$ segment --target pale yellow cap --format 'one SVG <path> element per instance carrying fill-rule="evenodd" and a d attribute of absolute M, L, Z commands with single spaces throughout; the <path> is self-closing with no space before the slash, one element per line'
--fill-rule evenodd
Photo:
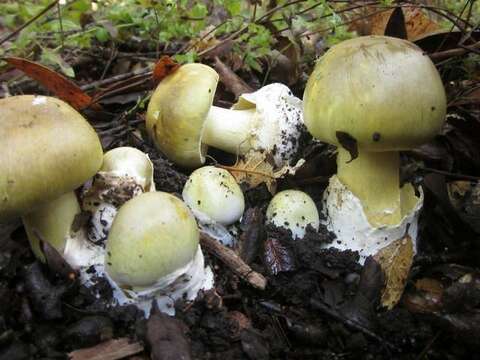
<path fill-rule="evenodd" d="M 333 47 L 319 59 L 308 81 L 304 95 L 304 121 L 311 134 L 322 141 L 339 145 L 336 132 L 345 132 L 357 140 L 358 148 L 368 151 L 394 151 L 410 149 L 429 141 L 439 132 L 444 122 L 446 111 L 446 95 L 439 73 L 430 59 L 422 50 L 409 41 L 383 36 L 367 36 L 345 41 Z"/>
<path fill-rule="evenodd" d="M 0 218 L 18 216 L 33 211 L 35 206 L 52 200 L 78 187 L 95 174 L 102 164 L 103 152 L 99 139 L 95 131 L 83 117 L 82 115 L 65 102 L 53 97 L 25 95 L 0 99 Z"/>
<path fill-rule="evenodd" d="M 201 143 L 203 127 L 212 104 L 218 81 L 218 75 L 215 70 L 205 64 L 185 64 L 161 81 L 152 96 L 149 103 L 146 118 L 146 124 L 148 132 L 160 150 L 171 160 L 179 165 L 187 167 L 198 167 L 204 163 L 207 146 Z"/>

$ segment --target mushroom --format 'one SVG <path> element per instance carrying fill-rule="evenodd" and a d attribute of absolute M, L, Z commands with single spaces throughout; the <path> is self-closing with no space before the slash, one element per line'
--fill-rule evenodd
<path fill-rule="evenodd" d="M 148 132 L 160 150 L 176 164 L 187 167 L 200 167 L 204 162 L 208 145 L 229 153 L 245 155 L 252 150 L 271 152 L 278 167 L 288 163 L 298 150 L 300 136 L 305 130 L 302 118 L 302 101 L 295 97 L 285 85 L 277 83 L 268 85 L 253 93 L 241 95 L 239 101 L 230 109 L 212 106 L 214 95 L 218 80 L 218 74 L 211 67 L 201 64 L 186 64 L 162 80 L 151 97 L 146 116 L 146 124 Z"/>
<path fill-rule="evenodd" d="M 155 186 L 153 178 L 153 165 L 147 154 L 133 147 L 119 147 L 106 152 L 103 157 L 103 163 L 100 171 L 96 174 L 90 187 L 85 190 L 82 203 L 82 209 L 88 211 L 92 214 L 88 235 L 91 240 L 96 243 L 102 243 L 106 238 L 111 225 L 119 207 L 128 200 L 141 193 L 151 191 L 155 191 Z"/>
<path fill-rule="evenodd" d="M 95 174 L 101 165 L 103 152 L 99 139 L 94 130 L 79 113 L 63 101 L 51 97 L 24 95 L 0 99 L 0 186 L 0 220 L 21 216 L 34 252 L 41 258 L 39 240 L 46 240 L 59 251 L 64 252 L 69 248 L 84 248 L 83 244 L 67 244 L 81 240 L 68 237 L 74 217 L 79 213 L 79 207 L 74 190 Z M 77 265 L 85 260 L 84 254 L 78 253 L 79 259 L 73 253 L 72 266 Z"/>
<path fill-rule="evenodd" d="M 276 194 L 269 203 L 266 214 L 267 222 L 271 223 L 278 227 L 282 227 L 291 231 L 293 239 L 302 239 L 305 235 L 308 224 L 318 231 L 319 225 L 319 214 L 315 204 L 309 195 L 304 192 L 297 190 L 285 190 Z"/>
<path fill-rule="evenodd" d="M 139 195 L 126 202 L 119 210 L 115 218 L 107 240 L 105 262 L 105 272 L 114 289 L 114 295 L 120 304 L 132 303 L 143 309 L 148 316 L 152 299 L 156 299 L 160 309 L 164 312 L 174 314 L 173 303 L 178 299 L 194 300 L 200 289 L 210 289 L 213 285 L 213 275 L 210 269 L 204 267 L 204 258 L 199 243 L 199 232 L 194 217 L 186 205 L 179 199 L 172 195 L 162 192 L 147 192 Z"/>
<path fill-rule="evenodd" d="M 229 225 L 240 219 L 244 212 L 245 204 L 243 193 L 235 179 L 227 170 L 211 166 L 204 166 L 192 172 L 184 187 L 182 194 L 183 199 L 197 218 L 201 220 L 212 221 L 225 225 Z"/>
<path fill-rule="evenodd" d="M 312 135 L 320 140 L 339 146 L 345 145 L 353 154 L 358 148 L 358 157 L 350 159 L 349 150 L 339 147 L 337 160 L 338 174 L 332 178 L 325 194 L 325 212 L 327 216 L 327 227 L 336 234 L 339 239 L 336 246 L 342 249 L 359 250 L 362 260 L 405 234 L 406 229 L 415 242 L 419 209 L 423 201 L 423 195 L 416 196 L 411 183 L 400 187 L 399 170 L 400 165 L 399 151 L 412 149 L 432 139 L 441 129 L 446 113 L 446 95 L 441 79 L 432 61 L 415 45 L 405 40 L 382 36 L 365 36 L 343 42 L 333 47 L 318 61 L 305 89 L 304 98 L 304 112 L 305 124 Z"/>

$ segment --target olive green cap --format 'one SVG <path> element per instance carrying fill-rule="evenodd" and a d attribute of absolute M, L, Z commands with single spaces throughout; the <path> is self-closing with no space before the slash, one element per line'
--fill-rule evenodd
<path fill-rule="evenodd" d="M 147 131 L 158 147 L 170 160 L 179 165 L 187 167 L 198 167 L 204 163 L 207 146 L 201 143 L 203 128 L 209 111 L 212 104 L 218 81 L 218 75 L 215 70 L 204 64 L 187 64 L 182 66 L 173 73 L 162 80 L 154 92 L 150 100 L 147 111 L 146 120 Z"/>
<path fill-rule="evenodd" d="M 54 199 L 78 187 L 95 174 L 102 164 L 103 153 L 100 141 L 95 131 L 83 117 L 67 103 L 55 98 L 43 96 L 24 95 L 0 99 L 0 219 L 21 215 L 33 211 L 36 206 Z"/>
<path fill-rule="evenodd" d="M 319 59 L 307 83 L 304 95 L 304 121 L 311 134 L 322 141 L 339 145 L 336 132 L 344 132 L 354 138 L 361 150 L 372 151 L 394 151 L 410 149 L 429 141 L 441 130 L 446 115 L 446 95 L 439 73 L 430 59 L 420 48 L 408 41 L 396 38 L 381 36 L 367 36 L 345 41 L 333 47 Z"/>
<path fill-rule="evenodd" d="M 162 278 L 184 267 L 193 260 L 199 244 L 199 232 L 195 219 L 185 203 L 176 197 L 164 192 L 148 192 L 137 196 L 126 202 L 119 210 L 113 222 L 107 241 L 105 262 L 108 275 L 120 286 L 145 287 L 153 285 Z"/>

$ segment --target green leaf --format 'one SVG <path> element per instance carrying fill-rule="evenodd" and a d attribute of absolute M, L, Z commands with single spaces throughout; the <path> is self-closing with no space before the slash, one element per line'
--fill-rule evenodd
<path fill-rule="evenodd" d="M 40 62 L 46 65 L 52 65 L 55 67 L 59 67 L 62 73 L 68 76 L 73 78 L 75 77 L 75 73 L 72 67 L 57 53 L 51 50 L 46 48 L 42 48 L 42 53 L 40 58 Z"/>
<path fill-rule="evenodd" d="M 110 35 L 108 31 L 104 28 L 103 27 L 99 27 L 95 32 L 95 36 L 99 42 L 107 42 L 109 39 L 110 41 Z"/>

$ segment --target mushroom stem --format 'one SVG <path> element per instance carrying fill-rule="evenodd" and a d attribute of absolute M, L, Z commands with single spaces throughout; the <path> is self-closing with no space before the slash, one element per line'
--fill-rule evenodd
<path fill-rule="evenodd" d="M 400 188 L 399 170 L 400 166 L 399 152 L 395 151 L 387 152 L 359 152 L 359 156 L 354 160 L 349 163 L 350 155 L 344 148 L 339 148 L 337 160 L 338 173 L 337 175 L 340 180 L 353 194 L 359 198 L 363 206 L 364 211 L 371 225 L 377 227 L 388 225 L 396 225 L 413 209 L 416 203 L 416 199 L 413 188 L 410 184 Z"/>
<path fill-rule="evenodd" d="M 208 114 L 204 127 L 202 141 L 203 143 L 233 154 L 246 154 L 252 147 L 248 139 L 251 137 L 255 119 L 255 108 L 244 110 L 233 110 L 212 106 Z"/>
<path fill-rule="evenodd" d="M 37 231 L 41 239 L 46 241 L 62 254 L 65 248 L 66 239 L 70 234 L 71 227 L 75 217 L 81 210 L 74 191 L 65 194 L 56 199 L 35 208 L 35 210 L 23 216 L 22 220 L 33 252 L 40 260 L 45 261 L 44 257 L 40 247 L 40 240 L 35 233 Z"/>

